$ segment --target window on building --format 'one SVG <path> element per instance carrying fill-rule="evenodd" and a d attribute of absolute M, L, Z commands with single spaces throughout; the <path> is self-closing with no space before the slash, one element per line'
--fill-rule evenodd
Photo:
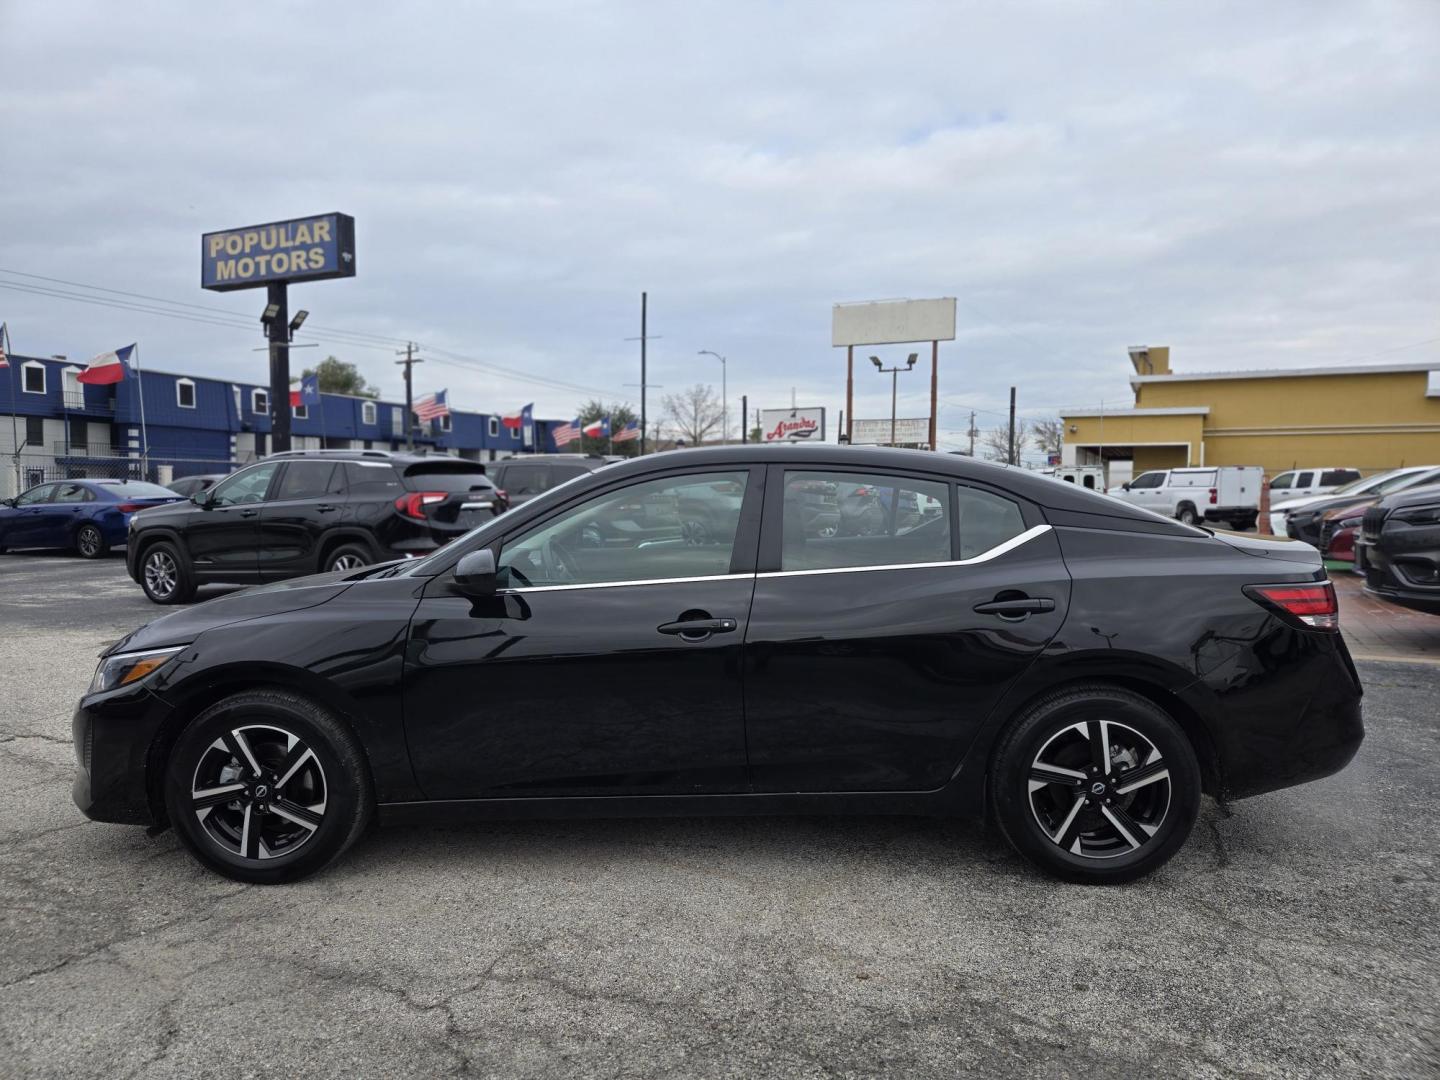
<path fill-rule="evenodd" d="M 46 394 L 46 369 L 44 364 L 32 360 L 22 365 L 22 388 L 25 393 L 40 394 Z"/>
<path fill-rule="evenodd" d="M 62 394 L 64 407 L 72 409 L 83 409 L 85 404 L 83 385 L 77 382 L 81 369 L 76 367 L 68 367 L 62 371 Z"/>
<path fill-rule="evenodd" d="M 439 430 L 442 432 L 450 432 L 452 429 L 452 418 L 448 413 L 439 417 Z"/>
<path fill-rule="evenodd" d="M 508 429 L 512 440 L 513 441 L 519 441 L 521 434 L 521 429 L 518 427 Z"/>
<path fill-rule="evenodd" d="M 25 420 L 25 441 L 26 447 L 33 450 L 42 446 L 44 441 L 44 421 L 42 417 L 28 416 Z"/>
<path fill-rule="evenodd" d="M 85 450 L 88 446 L 88 422 L 82 417 L 71 417 L 69 423 L 69 441 L 72 449 Z"/>
<path fill-rule="evenodd" d="M 181 408 L 192 409 L 196 408 L 196 386 L 192 379 L 182 378 L 176 381 L 176 396 L 177 406 Z"/>
<path fill-rule="evenodd" d="M 493 416 L 488 419 L 488 433 L 491 438 L 495 438 L 499 436 L 499 430 L 500 426 L 498 418 Z"/>
<path fill-rule="evenodd" d="M 787 471 L 782 516 L 781 571 L 835 569 L 950 561 L 950 489 L 946 483 L 877 474 Z M 967 546 L 994 546 L 990 539 L 1004 528 L 990 517 L 1003 518 L 1003 507 L 977 509 L 967 531 L 974 535 Z M 1013 508 L 1018 519 L 1018 508 L 1010 501 L 973 491 Z"/>
<path fill-rule="evenodd" d="M 308 419 L 308 405 L 300 405 L 292 406 L 292 417 L 299 419 Z"/>
<path fill-rule="evenodd" d="M 366 425 L 375 425 L 377 421 L 377 407 L 375 402 L 371 401 L 362 402 L 362 423 Z"/>
<path fill-rule="evenodd" d="M 392 433 L 394 437 L 399 438 L 403 437 L 405 433 L 403 420 L 404 412 L 403 408 L 397 407 L 392 407 L 391 416 Z"/>
<path fill-rule="evenodd" d="M 262 416 L 268 415 L 269 405 L 268 392 L 262 389 L 254 388 L 251 394 L 251 403 L 252 413 Z"/>
<path fill-rule="evenodd" d="M 235 412 L 235 417 L 237 421 L 242 417 L 242 399 L 240 387 L 232 385 L 232 390 Z"/>

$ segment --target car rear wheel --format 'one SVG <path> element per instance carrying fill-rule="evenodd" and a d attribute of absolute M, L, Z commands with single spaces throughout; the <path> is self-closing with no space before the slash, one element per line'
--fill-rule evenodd
<path fill-rule="evenodd" d="M 1144 876 L 1165 863 L 1185 843 L 1198 813 L 1202 782 L 1194 751 L 1180 726 L 1152 702 L 1127 690 L 1098 684 L 1059 691 L 1039 701 L 1006 732 L 993 757 L 990 780 L 992 808 L 1005 836 L 1020 853 L 1054 876 L 1079 883 L 1118 883 Z"/>
<path fill-rule="evenodd" d="M 325 561 L 325 572 L 356 570 L 370 564 L 372 560 L 369 552 L 363 547 L 353 544 L 347 544 L 339 546 L 328 554 Z"/>
<path fill-rule="evenodd" d="M 174 546 L 167 542 L 158 542 L 145 549 L 141 559 L 141 585 L 148 598 L 158 604 L 173 604 L 187 602 L 194 594 L 195 588 L 192 576 Z"/>
<path fill-rule="evenodd" d="M 94 559 L 104 556 L 109 550 L 99 529 L 91 524 L 85 524 L 78 529 L 75 535 L 75 548 L 83 558 Z"/>
<path fill-rule="evenodd" d="M 1194 526 L 1198 520 L 1198 516 L 1194 507 L 1188 504 L 1183 504 L 1179 507 L 1176 516 L 1181 523 Z"/>
<path fill-rule="evenodd" d="M 166 769 L 164 793 L 169 819 L 186 847 L 202 864 L 231 879 L 255 883 L 278 883 L 300 879 L 327 865 L 359 837 L 369 819 L 373 800 L 369 775 L 362 750 L 350 732 L 332 715 L 304 697 L 282 691 L 251 691 L 228 697 L 205 711 L 184 730 L 171 753 Z"/>

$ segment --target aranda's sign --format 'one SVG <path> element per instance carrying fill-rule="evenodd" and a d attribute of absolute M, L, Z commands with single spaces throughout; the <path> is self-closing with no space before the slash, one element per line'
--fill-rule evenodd
<path fill-rule="evenodd" d="M 355 276 L 354 221 L 348 214 L 333 213 L 204 234 L 202 238 L 202 288 L 219 291 L 256 287 L 279 281 L 308 281 Z"/>
<path fill-rule="evenodd" d="M 825 408 L 799 408 L 762 410 L 761 417 L 761 432 L 763 441 L 807 441 L 822 442 L 825 438 Z"/>

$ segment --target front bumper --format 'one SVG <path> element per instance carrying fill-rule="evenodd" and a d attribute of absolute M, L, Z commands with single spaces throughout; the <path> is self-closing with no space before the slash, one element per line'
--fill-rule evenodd
<path fill-rule="evenodd" d="M 72 788 L 72 799 L 83 814 L 94 821 L 130 824 L 154 824 L 158 821 L 157 807 L 151 800 L 150 772 L 154 748 L 171 709 L 161 698 L 142 685 L 81 697 L 71 723 L 78 769 Z"/>
<path fill-rule="evenodd" d="M 1356 543 L 1357 568 L 1363 567 L 1365 593 L 1397 605 L 1431 614 L 1440 614 L 1440 586 L 1424 586 L 1404 579 L 1393 568 L 1389 554 L 1374 542 L 1360 538 Z"/>

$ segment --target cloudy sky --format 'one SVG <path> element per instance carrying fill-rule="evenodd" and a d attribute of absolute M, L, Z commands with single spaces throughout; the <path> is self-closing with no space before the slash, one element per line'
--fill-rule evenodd
<path fill-rule="evenodd" d="M 292 305 L 309 308 L 321 349 L 357 363 L 388 395 L 400 392 L 388 338 L 423 342 L 419 389 L 448 387 L 459 406 L 505 410 L 534 399 L 541 415 L 566 416 L 587 396 L 636 400 L 640 291 L 650 294 L 651 380 L 670 390 L 721 376 L 705 348 L 727 354 L 732 408 L 790 402 L 843 407 L 843 353 L 828 346 L 831 304 L 871 298 L 957 296 L 958 340 L 942 347 L 941 430 L 957 446 L 972 407 L 982 427 L 998 424 L 1012 382 L 1024 411 L 1128 400 L 1126 345 L 1168 344 L 1181 371 L 1440 359 L 1440 2 L 1108 3 L 476 3 L 195 5 L 0 1 L 0 118 L 5 162 L 0 190 L 0 308 L 18 352 L 82 357 L 138 339 L 147 366 L 263 381 L 258 292 L 202 293 L 197 282 L 201 232 L 337 209 L 357 218 L 357 278 L 292 288 Z M 860 371 L 856 414 L 889 415 L 889 381 Z M 926 379 L 902 376 L 901 415 L 927 413 Z M 201 308 L 134 300 L 19 274 L 135 293 Z M 82 303 L 81 294 L 153 310 Z"/>

